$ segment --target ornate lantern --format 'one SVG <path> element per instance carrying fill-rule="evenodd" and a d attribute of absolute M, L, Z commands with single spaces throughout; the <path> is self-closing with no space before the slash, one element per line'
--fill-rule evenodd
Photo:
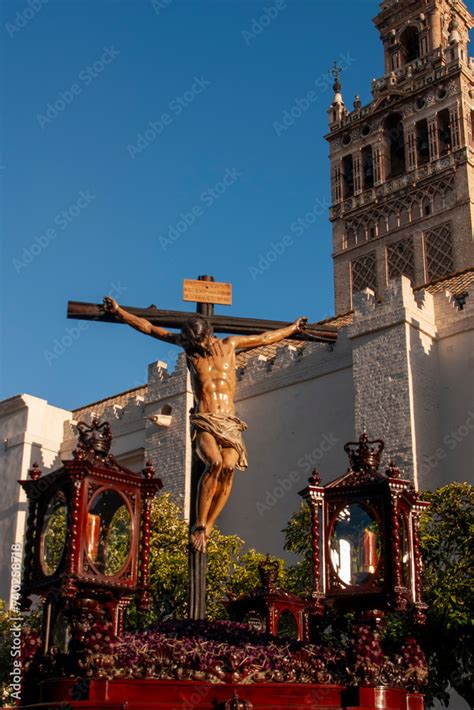
<path fill-rule="evenodd" d="M 19 481 L 27 494 L 29 505 L 26 533 L 24 568 L 21 593 L 23 608 L 30 608 L 30 595 L 40 595 L 44 604 L 44 642 L 46 651 L 52 644 L 64 648 L 68 637 L 68 630 L 85 616 L 104 618 L 112 623 L 115 633 L 121 633 L 123 612 L 134 594 L 138 592 L 141 606 L 146 607 L 151 599 L 148 584 L 148 564 L 150 537 L 150 513 L 151 501 L 162 484 L 148 465 L 141 476 L 121 466 L 109 452 L 112 436 L 108 423 L 94 419 L 90 425 L 78 422 L 79 442 L 71 460 L 65 461 L 60 469 L 42 477 L 36 463 L 30 473 L 30 480 Z"/>
<path fill-rule="evenodd" d="M 325 486 L 321 486 L 319 474 L 315 472 L 310 480 L 310 484 L 301 494 L 311 506 L 311 522 L 313 587 L 310 614 L 319 615 L 323 612 L 323 599 L 329 605 L 383 612 L 390 609 L 402 611 L 413 604 L 418 621 L 423 621 L 426 607 L 422 600 L 421 579 L 421 564 L 418 535 L 419 516 L 427 503 L 420 500 L 410 481 L 400 478 L 401 473 L 392 462 L 385 474 L 378 471 L 380 459 L 384 444 L 381 440 L 369 441 L 366 433 L 362 433 L 358 442 L 350 442 L 344 447 L 349 456 L 350 466 L 346 474 Z"/>
<path fill-rule="evenodd" d="M 243 595 L 226 603 L 227 610 L 232 620 L 249 624 L 255 631 L 301 640 L 305 639 L 306 629 L 305 620 L 306 602 L 300 597 L 290 592 L 285 591 L 278 586 L 278 562 L 270 560 L 268 554 L 266 560 L 259 563 L 258 568 L 262 586 L 251 593 Z"/>

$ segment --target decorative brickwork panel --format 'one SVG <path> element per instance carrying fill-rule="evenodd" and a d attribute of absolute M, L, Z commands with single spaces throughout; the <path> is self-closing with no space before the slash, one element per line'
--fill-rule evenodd
<path fill-rule="evenodd" d="M 428 281 L 448 275 L 454 271 L 454 265 L 452 235 L 451 223 L 445 223 L 432 230 L 425 233 L 425 245 L 427 268 Z"/>
<path fill-rule="evenodd" d="M 415 280 L 414 253 L 413 239 L 411 237 L 401 240 L 387 247 L 387 257 L 388 277 L 389 281 L 403 274 L 407 276 L 414 282 Z"/>
<path fill-rule="evenodd" d="M 351 262 L 352 289 L 353 293 L 360 291 L 368 287 L 375 291 L 376 291 L 376 253 L 373 251 Z"/>

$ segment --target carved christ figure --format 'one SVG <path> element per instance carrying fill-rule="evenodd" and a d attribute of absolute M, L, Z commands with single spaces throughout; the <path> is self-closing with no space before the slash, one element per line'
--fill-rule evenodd
<path fill-rule="evenodd" d="M 235 469 L 245 470 L 247 466 L 247 455 L 242 433 L 248 426 L 235 415 L 234 399 L 236 390 L 236 351 L 277 343 L 303 331 L 307 324 L 307 318 L 300 318 L 287 327 L 257 335 L 227 337 L 222 339 L 214 337 L 209 321 L 198 315 L 186 321 L 180 333 L 173 333 L 142 318 L 133 315 L 121 308 L 112 297 L 104 297 L 104 308 L 138 331 L 160 340 L 180 346 L 184 349 L 191 375 L 195 404 L 195 408 L 190 418 L 196 451 L 206 468 L 199 482 L 197 499 L 196 522 L 191 532 L 190 543 L 195 551 L 205 552 L 208 537 L 230 494 Z"/>

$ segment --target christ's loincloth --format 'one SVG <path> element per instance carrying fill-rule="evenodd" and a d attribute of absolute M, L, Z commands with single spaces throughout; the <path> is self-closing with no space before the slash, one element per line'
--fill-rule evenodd
<path fill-rule="evenodd" d="M 245 470 L 248 465 L 246 448 L 242 436 L 242 431 L 247 430 L 247 424 L 235 416 L 213 413 L 199 413 L 190 415 L 190 421 L 196 432 L 203 431 L 211 434 L 222 448 L 232 448 L 238 453 L 239 457 L 236 466 L 240 470 Z"/>

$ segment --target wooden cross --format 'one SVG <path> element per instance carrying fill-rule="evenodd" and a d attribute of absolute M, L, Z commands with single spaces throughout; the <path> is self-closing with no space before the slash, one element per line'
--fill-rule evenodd
<path fill-rule="evenodd" d="M 277 321 L 246 318 L 228 317 L 214 314 L 214 304 L 230 305 L 232 301 L 231 284 L 216 283 L 213 276 L 200 276 L 197 281 L 185 280 L 183 300 L 197 302 L 197 313 L 207 318 L 210 322 L 215 332 L 242 335 L 256 335 L 261 333 L 286 327 L 289 323 Z M 204 619 L 206 610 L 206 589 L 207 553 L 190 549 L 189 556 L 189 617 L 193 619 Z M 122 306 L 123 309 L 136 316 L 144 318 L 153 324 L 166 328 L 182 328 L 185 321 L 194 316 L 191 312 L 160 310 L 154 306 L 144 309 Z M 101 305 L 71 301 L 68 304 L 68 318 L 109 322 L 123 322 L 111 313 L 104 311 Z M 300 340 L 333 343 L 337 338 L 337 329 L 329 326 L 322 327 L 311 323 L 306 330 L 292 337 Z M 194 454 L 191 475 L 191 508 L 189 512 L 190 531 L 195 523 L 198 484 L 203 472 L 203 463 Z"/>
<path fill-rule="evenodd" d="M 212 300 L 197 300 L 197 312 L 207 317 L 216 333 L 223 333 L 245 335 L 251 335 L 282 328 L 288 325 L 288 322 L 250 318 L 233 317 L 214 314 L 214 304 L 230 305 L 229 299 L 224 300 L 222 296 L 229 284 L 216 283 L 213 276 L 200 276 L 198 282 L 207 282 L 207 289 Z M 139 317 L 145 318 L 153 324 L 161 327 L 181 329 L 186 320 L 193 317 L 195 313 L 159 309 L 153 305 L 148 308 L 141 308 L 121 306 L 127 311 Z M 120 323 L 120 319 L 116 318 L 112 313 L 104 312 L 102 305 L 75 301 L 68 301 L 67 318 L 76 319 Z M 337 338 L 337 329 L 331 326 L 321 326 L 317 324 L 309 324 L 305 332 L 294 336 L 294 339 L 308 341 L 334 343 Z M 185 281 L 185 296 L 187 283 L 189 294 L 195 282 Z M 198 293 L 196 285 L 196 298 L 202 297 L 204 292 Z"/>

